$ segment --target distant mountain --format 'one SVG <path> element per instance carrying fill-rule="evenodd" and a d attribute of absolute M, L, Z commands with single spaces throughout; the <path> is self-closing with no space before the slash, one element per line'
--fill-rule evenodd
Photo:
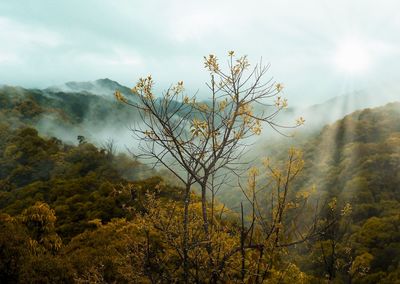
<path fill-rule="evenodd" d="M 49 87 L 45 89 L 25 89 L 20 87 L 4 86 L 0 87 L 0 116 L 3 122 L 7 121 L 15 127 L 22 122 L 35 127 L 44 135 L 56 136 L 68 141 L 75 141 L 77 135 L 83 135 L 98 141 L 102 141 L 108 138 L 118 137 L 124 145 L 132 143 L 131 132 L 128 128 L 140 122 L 140 117 L 137 110 L 116 102 L 113 95 L 116 90 L 120 91 L 128 98 L 133 101 L 137 100 L 136 96 L 132 95 L 131 90 L 115 81 L 106 78 L 84 82 L 68 82 L 62 85 Z M 335 97 L 323 103 L 304 108 L 292 107 L 282 112 L 277 118 L 277 123 L 284 125 L 294 125 L 296 118 L 303 116 L 306 120 L 305 125 L 296 130 L 304 140 L 311 134 L 318 133 L 324 126 L 337 120 L 354 111 L 368 107 L 379 106 L 397 99 L 400 93 L 399 89 L 386 87 L 384 90 L 374 89 L 356 92 L 349 94 Z M 268 136 L 268 141 L 257 143 L 259 145 L 269 144 L 272 136 L 279 140 L 281 136 L 274 131 L 266 129 L 264 133 Z M 172 108 L 179 108 L 180 102 L 171 103 Z M 266 139 L 262 135 L 261 140 Z"/>
<path fill-rule="evenodd" d="M 362 90 L 337 96 L 321 103 L 306 107 L 291 107 L 280 114 L 277 121 L 281 125 L 292 125 L 296 118 L 301 116 L 305 118 L 306 123 L 302 130 L 307 132 L 321 129 L 324 125 L 332 123 L 355 111 L 367 108 L 382 106 L 387 103 L 400 100 L 400 87 L 386 86 L 383 88 L 372 88 L 368 90 Z M 108 78 L 93 81 L 79 82 L 72 81 L 58 86 L 54 86 L 44 89 L 44 91 L 51 92 L 78 93 L 87 93 L 114 99 L 113 95 L 116 90 L 118 90 L 130 99 L 135 100 L 135 96 L 132 96 L 131 89 L 118 83 Z"/>
<path fill-rule="evenodd" d="M 303 128 L 307 131 L 314 131 L 319 129 L 325 125 L 332 123 L 355 111 L 367 108 L 378 107 L 386 104 L 392 102 L 400 101 L 400 87 L 389 86 L 381 89 L 377 88 L 372 88 L 368 90 L 362 90 L 334 97 L 322 103 L 303 108 L 295 107 L 281 117 L 283 121 L 292 121 L 297 117 L 302 116 L 306 119 L 306 123 Z"/>
<path fill-rule="evenodd" d="M 128 128 L 138 122 L 140 117 L 137 110 L 111 99 L 112 97 L 99 96 L 85 91 L 81 92 L 66 92 L 49 88 L 44 90 L 34 89 L 26 89 L 18 87 L 4 86 L 0 88 L 0 118 L 1 122 L 10 125 L 14 128 L 21 126 L 31 126 L 37 128 L 42 135 L 58 137 L 65 141 L 77 143 L 76 138 L 79 135 L 84 136 L 92 142 L 101 143 L 109 138 L 118 139 L 121 145 L 126 145 L 131 144 L 133 140 Z M 103 81 L 104 85 L 108 86 L 110 93 L 115 84 L 110 81 Z"/>
<path fill-rule="evenodd" d="M 127 87 L 122 85 L 115 81 L 106 78 L 104 79 L 99 79 L 94 81 L 78 82 L 73 81 L 57 86 L 53 86 L 46 89 L 44 91 L 57 92 L 67 92 L 65 93 L 75 92 L 73 93 L 85 92 L 106 97 L 113 98 L 114 91 L 118 90 L 125 95 L 131 94 L 131 90 Z"/>

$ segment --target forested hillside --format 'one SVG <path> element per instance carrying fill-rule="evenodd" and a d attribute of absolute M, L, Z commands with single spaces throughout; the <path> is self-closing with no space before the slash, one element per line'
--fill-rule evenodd
<path fill-rule="evenodd" d="M 2 123 L 0 129 L 0 283 L 129 283 L 174 282 L 182 276 L 181 233 L 183 228 L 181 223 L 183 188 L 170 185 L 139 162 L 124 154 L 118 154 L 111 140 L 103 145 L 95 146 L 84 135 L 86 127 L 104 124 L 108 120 L 119 123 L 138 118 L 136 114 L 107 99 L 86 93 L 67 93 L 2 87 L 0 99 Z M 400 103 L 393 103 L 382 107 L 357 111 L 326 127 L 316 134 L 308 134 L 296 140 L 282 138 L 284 142 L 257 152 L 259 157 L 269 155 L 271 163 L 285 165 L 287 148 L 294 145 L 303 152 L 304 168 L 300 162 L 301 173 L 290 184 L 290 200 L 286 204 L 283 225 L 290 227 L 297 216 L 293 210 L 302 209 L 302 219 L 296 220 L 296 228 L 304 231 L 306 221 L 315 218 L 318 229 L 296 245 L 287 248 L 268 242 L 271 247 L 269 258 L 253 253 L 244 256 L 250 273 L 264 269 L 269 283 L 372 283 L 396 283 L 400 277 L 400 217 L 399 213 L 400 151 Z M 221 267 L 220 279 L 238 279 L 243 271 L 235 269 L 241 265 L 241 257 L 235 248 L 249 236 L 243 236 L 243 226 L 251 226 L 251 217 L 241 226 L 238 205 L 240 190 L 229 190 L 220 195 L 216 208 L 214 244 L 218 250 L 236 253 L 214 256 Z M 192 278 L 206 281 L 215 272 L 207 259 L 206 246 L 202 247 L 201 218 L 199 197 L 193 193 L 191 208 L 190 238 L 196 248 L 191 256 Z M 49 134 L 54 134 L 51 127 L 61 133 L 71 127 L 75 146 Z M 273 174 L 257 180 L 261 187 L 277 178 Z M 50 115 L 55 124 L 46 129 L 43 119 L 49 121 Z M 264 210 L 274 210 L 267 196 Z M 285 231 L 284 237 L 287 242 L 294 237 Z M 254 239 L 265 237 L 261 229 Z M 226 196 L 232 209 L 224 206 Z"/>
<path fill-rule="evenodd" d="M 26 89 L 18 87 L 4 86 L 0 88 L 0 118 L 3 123 L 8 123 L 14 128 L 23 125 L 29 125 L 34 127 L 47 136 L 56 136 L 61 139 L 70 143 L 75 143 L 78 135 L 84 136 L 99 144 L 110 138 L 120 137 L 124 141 L 118 146 L 125 147 L 124 143 L 130 138 L 128 128 L 138 121 L 140 117 L 136 112 L 129 111 L 126 106 L 116 103 L 112 96 L 101 96 L 80 89 L 75 92 L 64 92 L 57 89 L 47 89 L 43 90 L 35 89 Z M 120 86 L 126 93 L 126 87 Z M 118 85 L 115 81 L 111 86 Z"/>
<path fill-rule="evenodd" d="M 338 207 L 342 208 L 347 202 L 351 207 L 351 213 L 348 218 L 340 221 L 340 225 L 332 227 L 326 234 L 307 243 L 297 250 L 296 254 L 305 256 L 297 258 L 303 270 L 311 274 L 345 283 L 351 281 L 359 283 L 397 283 L 399 278 L 400 252 L 400 186 L 400 103 L 391 103 L 381 107 L 357 111 L 330 125 L 325 126 L 321 131 L 303 133 L 299 131 L 294 138 L 280 139 L 274 138 L 269 141 L 258 140 L 259 146 L 256 151 L 249 154 L 261 164 L 263 159 L 269 158 L 274 163 L 284 162 L 287 147 L 296 147 L 302 150 L 305 162 L 303 172 L 292 185 L 295 191 L 301 191 L 305 189 L 312 189 L 311 195 L 314 203 L 319 205 L 323 221 L 341 217 L 341 211 Z M 241 200 L 240 190 L 228 189 L 221 192 L 221 198 L 234 208 Z M 351 271 L 352 264 L 361 261 L 365 267 L 363 278 L 353 276 L 352 273 L 357 274 L 355 270 Z M 336 205 L 333 211 L 327 204 Z"/>
<path fill-rule="evenodd" d="M 391 103 L 382 107 L 358 111 L 347 116 L 333 124 L 325 127 L 319 134 L 305 142 L 302 147 L 304 154 L 305 164 L 304 173 L 297 181 L 295 185 L 298 189 L 310 187 L 315 187 L 316 191 L 315 199 L 322 203 L 334 200 L 339 204 L 351 203 L 351 218 L 339 227 L 334 228 L 315 243 L 309 245 L 310 253 L 304 258 L 304 267 L 312 273 L 318 272 L 320 276 L 327 275 L 332 278 L 338 278 L 345 282 L 352 278 L 351 266 L 354 261 L 363 261 L 369 264 L 361 283 L 396 283 L 400 277 L 400 186 L 400 103 Z M 328 219 L 332 212 L 327 211 Z"/>
<path fill-rule="evenodd" d="M 0 284 L 173 284 L 400 284 L 400 1 L 322 1 L 318 0 L 244 1 L 126 1 L 0 1 Z"/>
<path fill-rule="evenodd" d="M 0 271 L 0 283 L 70 283 L 80 277 L 90 277 L 86 280 L 91 282 L 90 267 L 79 277 L 74 269 L 83 268 L 85 261 L 93 261 L 90 249 L 92 245 L 86 244 L 77 246 L 79 242 L 86 239 L 92 230 L 115 219 L 108 227 L 127 225 L 126 220 L 132 219 L 132 211 L 140 212 L 144 209 L 143 204 L 146 194 L 150 191 L 158 200 L 179 200 L 179 192 L 176 188 L 165 185 L 161 178 L 154 177 L 138 181 L 141 176 L 148 174 L 145 167 L 123 154 L 116 155 L 106 149 L 100 149 L 82 140 L 78 146 L 67 145 L 55 138 L 46 139 L 39 136 L 35 129 L 26 127 L 13 130 L 2 124 L 0 142 Z M 93 253 L 106 254 L 92 267 L 98 267 L 107 258 L 113 256 L 101 251 L 103 247 Z M 74 255 L 76 250 L 87 249 L 89 259 L 85 260 L 85 254 Z M 111 245 L 119 246 L 107 237 L 104 241 Z M 106 279 L 116 279 L 121 276 L 117 274 Z M 70 261 L 75 262 L 76 268 L 72 267 Z M 69 241 L 80 234 L 76 241 Z M 96 242 L 95 238 L 90 238 L 91 242 Z M 70 252 L 64 256 L 65 250 Z M 100 232 L 96 232 L 96 239 Z M 71 260 L 76 257 L 80 259 Z"/>

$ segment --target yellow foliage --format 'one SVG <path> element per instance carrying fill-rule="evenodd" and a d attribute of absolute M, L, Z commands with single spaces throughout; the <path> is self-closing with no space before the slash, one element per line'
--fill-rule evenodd
<path fill-rule="evenodd" d="M 277 92 L 281 92 L 283 90 L 284 86 L 282 83 L 277 83 L 275 86 Z"/>
<path fill-rule="evenodd" d="M 303 117 L 299 117 L 296 121 L 297 126 L 303 125 L 305 123 L 305 119 Z"/>
<path fill-rule="evenodd" d="M 117 100 L 121 102 L 126 103 L 128 102 L 126 98 L 123 96 L 121 92 L 117 90 L 114 94 Z"/>
<path fill-rule="evenodd" d="M 346 203 L 344 207 L 341 211 L 341 214 L 342 216 L 346 216 L 350 215 L 352 211 L 352 207 L 350 203 Z"/>
<path fill-rule="evenodd" d="M 217 57 L 215 55 L 211 54 L 207 57 L 204 57 L 205 63 L 204 61 L 205 66 L 209 71 L 213 72 L 217 72 L 219 71 L 219 67 Z"/>

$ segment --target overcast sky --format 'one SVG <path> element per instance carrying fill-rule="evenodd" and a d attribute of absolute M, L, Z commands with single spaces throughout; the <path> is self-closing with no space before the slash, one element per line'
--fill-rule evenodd
<path fill-rule="evenodd" d="M 229 50 L 235 50 L 237 54 L 247 54 L 253 63 L 260 59 L 271 64 L 269 75 L 285 85 L 285 93 L 289 100 L 297 104 L 319 103 L 333 96 L 376 85 L 397 84 L 400 80 L 400 0 L 382 0 L 377 1 L 359 0 L 298 0 L 197 1 L 179 0 L 171 1 L 75 0 L 56 1 L 52 0 L 10 1 L 0 0 L 0 84 L 19 85 L 27 87 L 43 87 L 60 84 L 67 81 L 84 81 L 107 77 L 132 87 L 138 77 L 152 74 L 160 91 L 180 79 L 185 81 L 187 91 L 203 91 L 208 74 L 203 68 L 202 56 L 211 53 L 223 58 Z"/>

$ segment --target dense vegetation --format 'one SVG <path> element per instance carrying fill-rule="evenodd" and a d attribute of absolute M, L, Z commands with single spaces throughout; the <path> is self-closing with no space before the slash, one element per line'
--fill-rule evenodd
<path fill-rule="evenodd" d="M 293 141 L 284 143 L 288 147 L 294 143 L 304 151 L 305 166 L 303 173 L 293 185 L 298 190 L 305 188 L 315 188 L 313 199 L 323 207 L 332 201 L 339 206 L 347 203 L 351 204 L 351 215 L 318 238 L 300 248 L 297 253 L 304 256 L 299 258 L 301 268 L 308 273 L 345 283 L 350 281 L 364 283 L 398 283 L 400 268 L 400 210 L 399 188 L 400 178 L 400 103 L 391 103 L 382 107 L 357 111 L 326 127 L 316 134 L 307 136 L 301 135 Z M 277 159 L 282 159 L 282 144 L 276 145 L 269 144 L 269 148 L 263 150 Z M 328 205 L 322 211 L 323 220 L 328 220 L 340 216 L 341 210 L 331 210 Z M 351 274 L 355 272 L 353 263 L 364 262 L 364 271 L 356 277 Z"/>
<path fill-rule="evenodd" d="M 0 121 L 7 123 L 14 128 L 21 126 L 29 125 L 37 129 L 43 134 L 47 136 L 56 136 L 71 143 L 76 142 L 77 135 L 82 135 L 91 139 L 92 141 L 101 142 L 113 135 L 118 136 L 122 133 L 127 133 L 127 128 L 139 118 L 136 112 L 128 111 L 126 106 L 116 103 L 112 98 L 112 94 L 109 96 L 99 96 L 85 91 L 81 92 L 64 92 L 58 89 L 47 89 L 43 90 L 35 89 L 26 89 L 18 87 L 4 86 L 0 88 Z M 108 130 L 108 137 L 100 137 L 98 136 Z M 126 93 L 126 87 L 120 86 Z M 119 85 L 114 82 L 111 86 Z"/>
<path fill-rule="evenodd" d="M 309 274 L 343 283 L 350 281 L 364 283 L 397 283 L 399 275 L 400 236 L 399 232 L 400 212 L 399 186 L 400 178 L 400 103 L 392 103 L 382 107 L 357 111 L 332 124 L 325 127 L 317 133 L 305 135 L 301 133 L 294 139 L 283 141 L 276 139 L 266 144 L 266 148 L 259 147 L 256 156 L 269 156 L 274 161 L 284 160 L 285 148 L 293 146 L 299 147 L 304 153 L 305 166 L 302 173 L 292 185 L 295 191 L 313 188 L 312 198 L 321 208 L 321 222 L 336 218 L 341 219 L 341 209 L 348 202 L 351 206 L 351 214 L 329 230 L 324 235 L 298 247 L 293 252 L 301 269 Z M 226 190 L 219 196 L 233 208 L 240 203 L 240 190 L 234 194 Z M 362 275 L 356 275 L 354 265 L 362 261 L 364 269 L 358 268 Z M 329 203 L 336 204 L 334 210 L 329 207 Z"/>
<path fill-rule="evenodd" d="M 327 200 L 337 195 L 337 203 L 349 202 L 352 206 L 352 213 L 347 225 L 342 228 L 337 228 L 320 240 L 325 244 L 325 256 L 329 263 L 323 263 L 324 259 L 314 259 L 314 265 L 310 265 L 310 259 L 307 255 L 308 269 L 318 271 L 316 267 L 322 263 L 325 268 L 323 273 L 340 278 L 349 273 L 350 264 L 359 257 L 369 258 L 370 265 L 360 283 L 396 283 L 400 277 L 400 186 L 400 103 L 392 103 L 383 107 L 358 111 L 327 127 L 316 137 L 308 141 L 304 146 L 305 160 L 309 162 L 306 166 L 302 180 L 298 186 L 314 184 L 321 196 Z M 323 249 L 314 247 L 313 256 L 319 249 L 319 258 Z"/>
<path fill-rule="evenodd" d="M 144 168 L 138 163 L 122 154 L 115 156 L 109 153 L 104 149 L 99 149 L 89 143 L 83 142 L 78 147 L 66 145 L 56 138 L 46 139 L 39 137 L 37 131 L 31 128 L 24 128 L 13 131 L 4 127 L 2 131 L 0 157 L 0 184 L 1 188 L 0 197 L 0 206 L 3 212 L 15 215 L 39 201 L 45 202 L 55 209 L 58 218 L 56 226 L 57 232 L 64 238 L 69 238 L 84 231 L 89 220 L 98 218 L 107 221 L 113 218 L 126 216 L 122 206 L 129 206 L 129 202 L 134 200 L 134 196 L 125 196 L 113 197 L 121 186 L 127 185 L 128 180 L 137 180 Z M 144 191 L 149 183 L 150 189 L 160 182 L 160 178 L 152 178 L 143 183 Z"/>
<path fill-rule="evenodd" d="M 77 146 L 68 145 L 56 138 L 42 137 L 34 127 L 44 116 L 51 113 L 66 125 L 75 125 L 87 120 L 87 107 L 95 105 L 91 95 L 68 94 L 68 100 L 62 100 L 63 93 L 46 95 L 41 92 L 4 87 L 0 96 L 1 116 L 0 137 L 0 283 L 135 283 L 178 282 L 180 257 L 173 246 L 179 244 L 182 189 L 168 184 L 158 177 L 145 178 L 144 166 L 122 154 L 115 154 L 111 148 L 94 146 L 81 137 Z M 358 111 L 325 128 L 316 136 L 307 138 L 302 147 L 305 161 L 303 172 L 293 183 L 294 194 L 306 188 L 315 188 L 316 192 L 310 192 L 310 199 L 319 204 L 318 223 L 329 225 L 323 233 L 314 235 L 295 247 L 275 250 L 269 261 L 274 263 L 267 276 L 268 283 L 323 283 L 328 280 L 337 283 L 397 283 L 400 278 L 400 201 L 399 197 L 400 167 L 400 104 L 394 103 L 380 108 Z M 241 241 L 241 225 L 236 214 L 220 206 L 225 218 L 216 217 L 219 232 L 217 244 L 221 251 L 230 249 Z M 211 273 L 202 250 L 193 251 L 197 276 L 207 282 Z M 194 195 L 191 202 L 192 214 L 191 239 L 200 239 L 200 215 L 198 197 Z M 239 256 L 226 264 L 228 268 L 222 278 L 235 277 L 239 279 L 241 260 Z M 274 152 L 275 160 L 283 160 L 281 149 Z M 259 256 L 252 253 L 245 261 L 251 263 Z M 313 217 L 312 212 L 306 211 L 308 217 Z M 104 119 L 100 112 L 96 119 Z"/>
<path fill-rule="evenodd" d="M 134 182 L 130 181 L 138 178 L 143 168 L 136 162 L 122 154 L 115 155 L 84 141 L 77 146 L 66 145 L 56 138 L 46 139 L 40 137 L 34 128 L 24 128 L 13 130 L 2 124 L 0 144 L 0 186 L 1 230 L 0 245 L 1 249 L 0 278 L 1 283 L 27 282 L 40 283 L 46 282 L 50 283 L 68 281 L 75 277 L 62 256 L 56 253 L 61 249 L 71 249 L 61 245 L 69 243 L 72 247 L 74 243 L 68 241 L 86 231 L 80 238 L 87 235 L 92 230 L 117 218 L 116 224 L 121 224 L 132 215 L 129 210 L 143 210 L 141 200 L 149 190 L 162 200 L 168 196 L 168 200 L 180 199 L 176 189 L 165 185 L 160 178 L 156 177 Z"/>
<path fill-rule="evenodd" d="M 179 254 L 182 206 L 181 189 L 167 185 L 158 177 L 133 182 L 120 168 L 136 169 L 136 164 L 122 155 L 115 156 L 86 142 L 82 142 L 77 146 L 69 146 L 54 138 L 44 139 L 32 128 L 11 129 L 3 125 L 2 130 L 1 174 L 0 235 L 1 258 L 0 265 L 1 283 L 108 283 L 179 282 L 181 262 Z M 222 254 L 240 243 L 240 230 L 233 213 L 228 211 L 222 206 L 216 206 L 219 216 L 212 224 L 216 233 L 215 245 Z M 193 194 L 191 204 L 190 240 L 195 242 L 204 238 L 201 228 L 201 215 L 199 199 Z M 206 251 L 199 247 L 192 257 L 198 262 L 197 273 L 200 279 L 209 279 L 211 272 Z M 299 274 L 297 266 L 290 264 L 290 271 L 280 272 L 278 264 L 288 265 L 288 260 L 281 259 L 271 273 L 285 279 L 306 279 L 307 275 Z M 237 257 L 224 263 L 223 278 L 237 277 L 241 273 L 236 269 L 241 258 Z M 287 250 L 280 250 L 273 255 L 278 256 Z"/>

